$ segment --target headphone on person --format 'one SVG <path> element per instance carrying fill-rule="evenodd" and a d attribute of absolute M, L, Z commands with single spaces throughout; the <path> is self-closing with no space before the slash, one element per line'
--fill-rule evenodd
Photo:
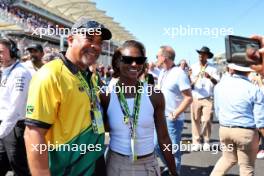
<path fill-rule="evenodd" d="M 10 53 L 10 57 L 13 58 L 18 58 L 19 56 L 18 57 L 19 48 L 18 50 L 17 45 L 12 39 L 5 37 L 1 39 L 0 38 L 0 43 L 1 43 L 8 47 Z"/>

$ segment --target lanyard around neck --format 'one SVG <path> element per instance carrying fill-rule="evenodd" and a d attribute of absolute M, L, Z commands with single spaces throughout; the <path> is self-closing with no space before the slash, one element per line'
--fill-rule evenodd
<path fill-rule="evenodd" d="M 208 63 L 207 63 L 203 66 L 200 65 L 200 68 L 201 72 L 205 72 L 206 67 L 207 69 Z"/>
<path fill-rule="evenodd" d="M 205 75 L 206 69 L 208 65 L 207 62 L 204 66 L 200 65 L 200 71 L 198 75 L 199 77 L 199 79 L 203 79 Z"/>
<path fill-rule="evenodd" d="M 139 90 L 142 86 L 143 83 L 139 81 L 138 84 L 140 88 L 138 90 L 137 88 L 136 95 L 134 101 L 133 113 L 132 116 L 129 110 L 128 105 L 128 104 L 125 97 L 123 91 L 123 89 L 118 81 L 117 85 L 121 91 L 120 90 L 117 94 L 121 108 L 122 111 L 124 115 L 124 123 L 128 125 L 130 130 L 131 144 L 132 157 L 132 161 L 133 161 L 137 160 L 137 156 L 135 151 L 136 137 L 136 129 L 138 124 L 139 112 L 140 107 L 141 95 L 142 91 L 140 94 Z"/>
<path fill-rule="evenodd" d="M 94 83 L 91 80 L 90 83 L 85 79 L 80 71 L 78 71 L 77 76 L 81 83 L 81 86 L 85 88 L 85 92 L 86 92 L 91 102 L 91 108 L 93 109 L 95 108 L 97 99 L 94 87 L 96 86 L 92 84 Z"/>
<path fill-rule="evenodd" d="M 144 82 L 148 84 L 149 79 L 149 75 L 147 74 L 145 77 L 145 81 Z"/>
<path fill-rule="evenodd" d="M 124 95 L 122 86 L 120 85 L 120 81 L 119 83 L 118 81 L 117 86 L 122 89 L 118 89 L 121 90 L 117 95 L 118 97 L 121 109 L 124 115 L 124 123 L 127 124 L 133 120 L 133 124 L 131 124 L 134 129 L 137 125 L 139 113 L 140 103 L 141 98 L 141 94 L 137 89 L 136 95 L 134 101 L 133 114 L 131 114 L 129 108 L 128 109 L 128 104 Z M 142 86 L 142 82 L 138 82 L 138 84 L 141 88 Z"/>

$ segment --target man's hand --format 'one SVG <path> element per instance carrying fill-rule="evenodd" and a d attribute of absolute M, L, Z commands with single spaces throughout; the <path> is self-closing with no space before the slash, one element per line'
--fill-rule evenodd
<path fill-rule="evenodd" d="M 173 112 L 171 112 L 168 117 L 168 119 L 172 120 L 176 120 L 179 114 L 175 111 Z"/>
<path fill-rule="evenodd" d="M 204 72 L 204 76 L 209 79 L 211 79 L 212 78 L 210 74 L 206 72 Z"/>
<path fill-rule="evenodd" d="M 176 110 L 170 113 L 168 117 L 170 120 L 176 120 L 178 117 L 182 112 L 180 112 L 177 108 Z M 190 101 L 191 101 L 191 100 L 190 99 Z"/>
<path fill-rule="evenodd" d="M 252 38 L 260 41 L 261 45 L 261 49 L 259 49 L 259 53 L 262 59 L 262 64 L 254 65 L 251 66 L 251 68 L 262 75 L 264 75 L 264 61 L 263 63 L 264 55 L 264 37 L 262 36 L 255 35 L 250 38 Z M 251 57 L 250 55 L 249 57 Z"/>
<path fill-rule="evenodd" d="M 195 77 L 191 82 L 191 88 L 194 89 L 194 86 L 198 80 L 200 76 L 200 73 L 196 76 Z"/>
<path fill-rule="evenodd" d="M 191 104 L 193 99 L 192 100 L 192 96 L 191 89 L 188 89 L 181 91 L 182 97 L 183 95 L 183 100 L 181 102 L 175 110 L 169 114 L 168 118 L 171 120 L 176 120 L 179 116 L 179 115 L 185 111 L 187 107 Z"/>
<path fill-rule="evenodd" d="M 209 73 L 205 72 L 204 71 L 204 76 L 209 79 L 211 80 L 211 81 L 214 85 L 217 84 L 217 80 L 212 77 Z"/>

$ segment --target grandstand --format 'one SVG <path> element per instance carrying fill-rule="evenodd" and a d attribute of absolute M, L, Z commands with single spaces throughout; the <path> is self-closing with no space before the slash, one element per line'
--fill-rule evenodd
<path fill-rule="evenodd" d="M 42 44 L 46 51 L 50 50 L 54 51 L 64 50 L 67 45 L 65 40 L 65 36 L 53 35 L 48 34 L 40 35 L 37 31 L 40 29 L 47 29 L 47 31 L 57 30 L 71 28 L 72 24 L 81 16 L 86 16 L 97 21 L 102 23 L 112 31 L 113 37 L 111 41 L 105 41 L 103 44 L 103 51 L 98 60 L 98 62 L 102 63 L 105 65 L 109 65 L 111 61 L 110 57 L 113 53 L 114 49 L 120 45 L 123 41 L 136 38 L 131 33 L 124 28 L 111 17 L 107 16 L 105 11 L 101 10 L 96 7 L 96 3 L 89 0 L 1 0 L 0 9 L 0 31 L 2 36 L 8 36 L 14 39 L 18 44 L 22 56 L 25 52 L 25 49 L 27 45 L 33 42 Z"/>

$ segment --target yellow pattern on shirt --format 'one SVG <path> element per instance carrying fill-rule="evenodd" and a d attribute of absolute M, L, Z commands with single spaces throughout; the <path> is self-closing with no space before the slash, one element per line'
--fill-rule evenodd
<path fill-rule="evenodd" d="M 27 119 L 32 119 L 40 122 L 44 122 L 53 125 L 48 130 L 46 137 L 47 142 L 49 141 L 53 144 L 64 144 L 80 134 L 84 130 L 91 125 L 90 108 L 91 110 L 89 98 L 82 87 L 78 78 L 70 72 L 70 70 L 66 67 L 61 59 L 55 59 L 42 67 L 34 76 L 30 84 L 28 100 L 27 105 L 32 107 L 32 113 L 27 113 Z"/>

